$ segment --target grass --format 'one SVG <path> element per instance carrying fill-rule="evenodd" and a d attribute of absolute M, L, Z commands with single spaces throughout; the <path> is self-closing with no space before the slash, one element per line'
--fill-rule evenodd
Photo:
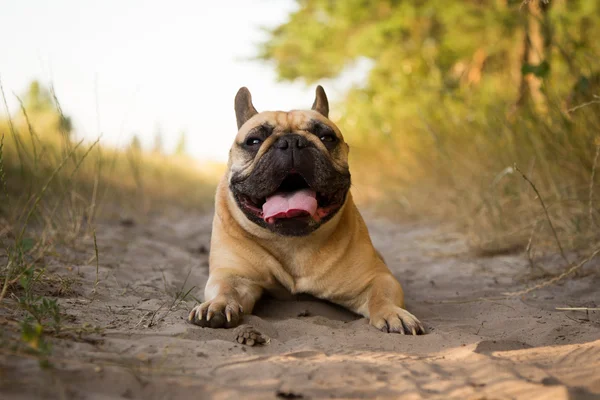
<path fill-rule="evenodd" d="M 94 285 L 94 292 L 95 292 L 99 283 L 99 254 L 97 242 L 96 231 L 94 230 L 92 231 L 94 246 L 95 263 L 96 271 L 96 275 Z"/>
<path fill-rule="evenodd" d="M 0 316 L 5 325 L 18 327 L 20 335 L 1 339 L 16 351 L 36 355 L 42 366 L 47 367 L 51 346 L 48 336 L 57 337 L 68 331 L 84 332 L 90 327 L 66 327 L 58 296 L 69 289 L 73 279 L 63 277 L 60 271 L 47 267 L 61 257 L 61 248 L 75 248 L 86 239 L 93 238 L 93 248 L 83 252 L 94 254 L 96 277 L 91 293 L 97 293 L 99 282 L 99 253 L 96 235 L 96 222 L 98 218 L 124 218 L 142 220 L 150 213 L 167 210 L 171 207 L 184 207 L 192 209 L 204 209 L 209 207 L 217 170 L 210 166 L 203 170 L 189 158 L 146 153 L 136 148 L 121 150 L 102 147 L 99 139 L 91 143 L 74 140 L 62 124 L 49 123 L 30 114 L 21 102 L 21 112 L 15 117 L 0 119 Z M 58 121 L 66 119 L 54 95 Z M 61 287 L 56 293 L 50 289 L 56 283 Z M 5 107 L 7 101 L 2 90 Z"/>
<path fill-rule="evenodd" d="M 192 270 L 190 269 L 180 288 L 173 293 L 170 293 L 164 274 L 162 274 L 165 294 L 173 298 L 172 301 L 164 301 L 155 311 L 150 311 L 143 315 L 136 326 L 142 325 L 147 328 L 157 325 L 161 321 L 165 319 L 170 313 L 178 309 L 181 305 L 187 301 L 193 300 L 197 303 L 202 303 L 190 293 L 196 289 L 196 286 L 192 286 L 186 290 L 185 289 Z M 164 311 L 160 316 L 159 313 L 164 307 Z"/>
<path fill-rule="evenodd" d="M 527 249 L 533 258 L 556 252 L 564 254 L 581 251 L 588 252 L 600 242 L 600 208 L 597 202 L 600 187 L 597 183 L 598 151 L 600 140 L 600 104 L 585 102 L 573 111 L 566 111 L 557 101 L 550 103 L 546 114 L 539 114 L 524 107 L 512 115 L 501 110 L 509 110 L 509 104 L 491 111 L 479 110 L 476 118 L 467 120 L 442 105 L 428 116 L 427 122 L 407 124 L 403 127 L 403 136 L 356 141 L 351 152 L 351 166 L 358 166 L 353 172 L 357 198 L 362 203 L 375 203 L 384 215 L 397 215 L 453 222 L 454 226 L 468 233 L 471 246 L 483 255 Z M 364 168 L 369 165 L 390 166 L 385 168 Z M 540 201 L 546 204 L 540 208 Z"/>

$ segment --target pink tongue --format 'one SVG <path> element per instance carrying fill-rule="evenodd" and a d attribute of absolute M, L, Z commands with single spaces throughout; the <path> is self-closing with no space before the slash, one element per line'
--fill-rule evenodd
<path fill-rule="evenodd" d="M 314 216 L 316 214 L 317 206 L 316 194 L 313 190 L 307 189 L 303 189 L 295 192 L 279 192 L 267 198 L 262 208 L 264 220 L 271 224 L 277 219 L 288 218 L 292 218 L 297 216 L 306 215 Z"/>

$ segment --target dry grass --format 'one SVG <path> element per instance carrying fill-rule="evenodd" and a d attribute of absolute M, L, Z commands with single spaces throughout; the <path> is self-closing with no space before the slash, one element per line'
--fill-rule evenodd
<path fill-rule="evenodd" d="M 156 207 L 173 202 L 179 205 L 201 207 L 206 206 L 220 166 L 202 165 L 190 159 L 143 152 L 137 149 L 117 150 L 103 147 L 97 142 L 87 144 L 83 143 L 70 154 L 73 147 L 77 145 L 53 132 L 46 132 L 40 137 L 26 126 L 13 125 L 15 133 L 12 138 L 5 138 L 4 159 L 7 193 L 12 200 L 10 209 L 28 204 L 28 200 L 42 185 L 58 165 L 65 164 L 49 184 L 47 199 L 59 200 L 62 206 L 64 201 L 70 206 L 65 208 L 85 209 L 92 214 L 87 216 L 90 222 L 105 204 L 118 204 L 127 210 L 133 208 L 147 212 Z M 10 130 L 8 122 L 0 122 L 0 133 Z"/>
<path fill-rule="evenodd" d="M 73 140 L 67 132 L 55 127 L 60 125 L 30 117 L 23 106 L 19 118 L 0 120 L 0 313 L 21 326 L 20 342 L 10 345 L 37 355 L 44 366 L 51 348 L 45 338 L 49 334 L 57 335 L 64 330 L 61 318 L 62 312 L 54 296 L 46 297 L 48 285 L 57 283 L 67 291 L 71 283 L 59 273 L 47 271 L 46 264 L 60 255 L 60 248 L 80 248 L 79 243 L 93 237 L 94 247 L 89 250 L 98 272 L 99 254 L 95 235 L 97 218 L 124 218 L 142 221 L 148 213 L 167 211 L 172 207 L 184 207 L 192 209 L 209 209 L 212 205 L 212 193 L 222 167 L 215 165 L 200 165 L 188 158 L 145 153 L 135 148 L 120 150 L 102 147 L 99 140 L 89 143 Z M 59 118 L 64 118 L 57 107 Z M 98 284 L 98 277 L 91 294 Z"/>
<path fill-rule="evenodd" d="M 433 218 L 452 222 L 468 233 L 473 246 L 483 254 L 495 254 L 518 249 L 527 249 L 532 258 L 548 252 L 567 252 L 580 249 L 590 249 L 600 242 L 600 209 L 597 201 L 600 187 L 597 183 L 598 149 L 600 142 L 599 104 L 587 103 L 567 111 L 562 107 L 554 106 L 543 116 L 523 108 L 513 115 L 487 114 L 468 122 L 441 110 L 430 116 L 430 122 L 403 130 L 398 138 L 355 143 L 351 152 L 356 196 L 361 203 L 375 203 L 379 211 L 387 215 Z M 540 199 L 546 204 L 540 207 Z M 522 173 L 517 172 L 515 164 Z"/>

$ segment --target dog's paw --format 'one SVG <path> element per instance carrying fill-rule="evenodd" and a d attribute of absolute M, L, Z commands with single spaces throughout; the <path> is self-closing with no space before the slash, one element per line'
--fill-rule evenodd
<path fill-rule="evenodd" d="M 236 300 L 223 298 L 221 299 L 217 298 L 210 301 L 205 302 L 193 308 L 189 314 L 188 319 L 189 322 L 203 327 L 218 328 L 232 328 L 238 325 L 242 317 L 242 308 Z"/>
<path fill-rule="evenodd" d="M 425 334 L 425 329 L 422 323 L 413 315 L 405 309 L 393 305 L 380 309 L 370 317 L 370 324 L 384 332 L 406 334 L 411 335 L 418 335 Z"/>
<path fill-rule="evenodd" d="M 240 326 L 235 332 L 236 336 L 235 340 L 239 343 L 251 346 L 268 344 L 270 342 L 270 338 L 256 330 L 255 328 L 249 325 Z"/>

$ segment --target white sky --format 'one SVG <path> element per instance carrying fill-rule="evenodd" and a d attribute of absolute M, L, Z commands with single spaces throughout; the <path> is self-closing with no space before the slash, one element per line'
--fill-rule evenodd
<path fill-rule="evenodd" d="M 167 151 L 173 149 L 182 129 L 187 132 L 188 152 L 199 159 L 225 160 L 236 131 L 233 99 L 239 87 L 248 86 L 252 93 L 255 107 L 259 110 L 309 108 L 314 98 L 314 87 L 307 87 L 301 83 L 278 83 L 273 67 L 264 63 L 243 61 L 257 53 L 257 43 L 264 38 L 261 26 L 274 26 L 284 21 L 296 4 L 290 0 L 229 0 L 225 1 L 189 0 L 160 1 L 136 0 L 0 0 L 0 75 L 12 113 L 18 108 L 12 92 L 21 94 L 33 78 L 45 83 L 52 82 L 64 112 L 73 118 L 78 136 L 94 139 L 102 132 L 104 145 L 126 145 L 137 132 L 145 146 L 152 146 L 154 134 L 160 126 Z M 332 102 L 340 92 L 330 82 L 326 89 Z"/>

